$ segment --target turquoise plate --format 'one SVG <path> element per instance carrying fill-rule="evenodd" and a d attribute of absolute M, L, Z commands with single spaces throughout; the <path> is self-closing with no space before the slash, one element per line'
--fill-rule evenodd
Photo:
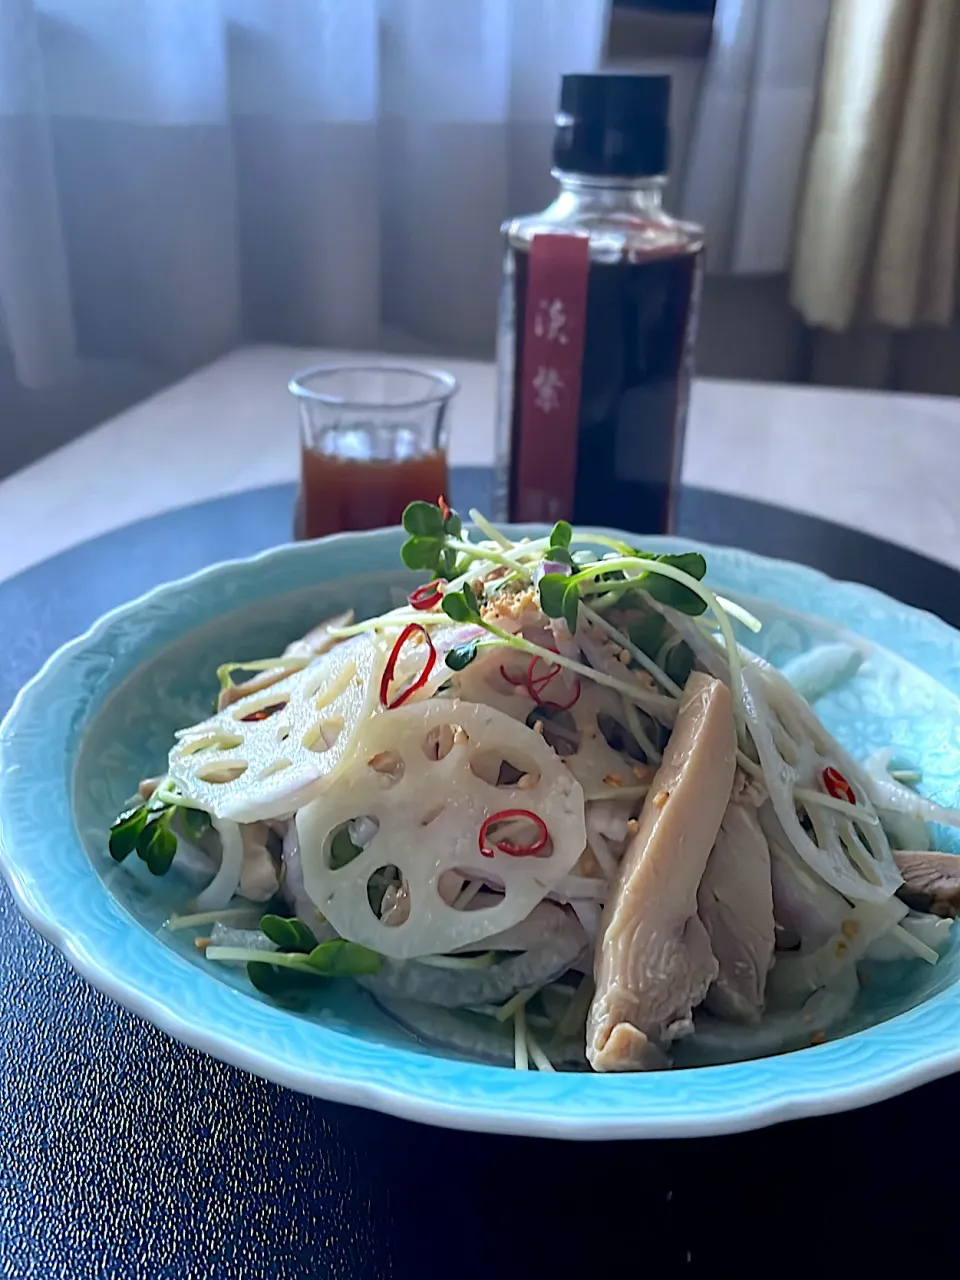
<path fill-rule="evenodd" d="M 161 588 L 104 616 L 88 633 L 62 648 L 22 691 L 0 729 L 0 865 L 24 914 L 91 983 L 173 1036 L 253 1073 L 308 1093 L 437 1124 L 480 1130 L 587 1139 L 680 1136 L 725 1132 L 870 1103 L 956 1069 L 960 1062 L 960 949 L 956 943 L 937 966 L 893 964 L 865 989 L 842 1038 L 783 1056 L 732 1065 L 619 1076 L 524 1073 L 467 1061 L 422 1046 L 389 1020 L 352 984 L 334 984 L 308 1017 L 285 1012 L 254 993 L 243 978 L 205 963 L 188 938 L 161 928 L 189 893 L 175 874 L 156 881 L 137 868 L 113 865 L 106 852 L 108 825 L 141 776 L 161 770 L 174 730 L 203 716 L 209 707 L 219 662 L 268 654 L 323 616 L 352 604 L 361 615 L 382 610 L 408 591 L 412 577 L 398 568 L 402 531 L 385 530 L 278 548 L 249 560 L 225 563 Z M 960 804 L 960 635 L 936 619 L 859 586 L 837 583 L 812 570 L 727 549 L 708 549 L 710 584 L 750 605 L 766 625 L 750 644 L 777 665 L 824 640 L 846 639 L 862 645 L 868 655 L 857 677 L 816 706 L 828 726 L 858 758 L 891 743 L 906 762 L 923 763 L 925 791 L 948 805 Z M 650 540 L 663 550 L 686 546 L 676 540 Z"/>

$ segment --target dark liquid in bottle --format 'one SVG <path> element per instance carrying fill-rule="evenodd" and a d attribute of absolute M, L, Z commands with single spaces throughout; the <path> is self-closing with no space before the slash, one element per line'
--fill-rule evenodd
<path fill-rule="evenodd" d="M 674 253 L 633 262 L 591 262 L 589 267 L 578 423 L 577 469 L 574 505 L 570 518 L 578 523 L 613 526 L 639 532 L 662 533 L 671 529 L 680 469 L 692 357 L 701 256 L 698 250 L 677 249 Z M 515 248 L 514 310 L 516 339 L 510 500 L 511 516 L 516 512 L 516 485 L 523 368 L 523 341 L 529 265 L 528 252 Z"/>

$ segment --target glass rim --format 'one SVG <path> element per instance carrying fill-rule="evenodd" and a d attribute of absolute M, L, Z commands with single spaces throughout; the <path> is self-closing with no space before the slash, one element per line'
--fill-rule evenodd
<path fill-rule="evenodd" d="M 364 410 L 415 409 L 428 407 L 446 402 L 459 390 L 460 384 L 456 376 L 446 370 L 395 364 L 371 364 L 328 362 L 308 367 L 296 372 L 287 382 L 287 389 L 296 398 L 329 406 L 348 407 Z M 432 393 L 417 398 L 391 401 L 377 400 L 364 400 L 316 390 L 304 384 L 308 379 L 344 373 L 397 373 L 419 378 L 434 385 Z"/>

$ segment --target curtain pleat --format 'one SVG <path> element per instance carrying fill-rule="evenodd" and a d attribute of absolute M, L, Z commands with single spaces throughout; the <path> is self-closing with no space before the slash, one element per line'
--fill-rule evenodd
<path fill-rule="evenodd" d="M 608 0 L 172 0 L 0 0 L 0 374 L 30 389 L 69 385 L 80 367 L 114 363 L 169 379 L 245 340 L 489 356 L 495 322 L 502 221 L 548 202 L 550 141 L 559 79 L 564 71 L 596 69 L 603 44 Z M 814 331 L 811 340 L 791 337 L 799 323 L 784 307 L 781 345 L 802 344 L 813 379 L 892 382 L 920 371 L 943 383 L 915 330 L 955 324 L 960 243 L 960 0 L 717 0 L 712 49 L 702 71 L 689 139 L 678 139 L 670 205 L 707 226 L 711 273 L 789 279 L 793 304 Z M 777 368 L 803 369 L 804 355 L 778 356 Z"/>
<path fill-rule="evenodd" d="M 792 299 L 809 324 L 842 333 L 855 324 L 904 329 L 926 323 L 949 324 L 955 315 L 960 193 L 960 11 L 955 0 L 835 0 L 825 58 L 819 117 L 801 205 L 792 277 Z"/>
<path fill-rule="evenodd" d="M 871 320 L 895 328 L 909 328 L 919 319 L 922 290 L 928 265 L 938 276 L 947 264 L 933 260 L 935 242 L 930 236 L 940 202 L 955 199 L 955 191 L 947 190 L 947 183 L 955 183 L 958 172 L 955 164 L 944 165 L 943 138 L 944 112 L 949 96 L 956 61 L 960 11 L 955 0 L 925 0 L 916 16 L 916 25 L 893 156 L 881 211 L 867 307 Z"/>
<path fill-rule="evenodd" d="M 8 346 L 20 381 L 27 388 L 43 386 L 66 377 L 74 366 L 75 342 L 68 267 L 54 167 L 54 152 L 45 99 L 36 13 L 31 0 L 0 0 L 0 346 Z"/>
<path fill-rule="evenodd" d="M 716 273 L 777 274 L 788 268 L 797 199 L 815 108 L 831 0 L 717 0 L 711 51 L 707 61 L 681 185 L 682 213 L 708 228 L 708 268 Z"/>
<path fill-rule="evenodd" d="M 68 378 L 74 351 L 87 360 L 123 360 L 174 375 L 215 357 L 242 339 L 373 349 L 397 334 L 414 348 L 485 354 L 493 347 L 502 221 L 548 199 L 550 140 L 560 74 L 599 66 L 607 0 L 255 0 L 0 0 L 0 344 L 8 346 L 19 383 L 41 387 Z"/>

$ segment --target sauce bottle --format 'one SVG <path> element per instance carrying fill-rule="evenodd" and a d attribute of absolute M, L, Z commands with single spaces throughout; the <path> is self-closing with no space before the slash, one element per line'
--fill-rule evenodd
<path fill-rule="evenodd" d="M 672 218 L 661 205 L 668 164 L 669 77 L 602 75 L 564 75 L 553 150 L 553 174 L 561 186 L 557 198 L 545 211 L 504 223 L 504 275 L 498 332 L 497 517 L 523 521 L 567 520 L 651 533 L 670 531 L 678 488 L 699 302 L 704 240 L 702 227 Z"/>

